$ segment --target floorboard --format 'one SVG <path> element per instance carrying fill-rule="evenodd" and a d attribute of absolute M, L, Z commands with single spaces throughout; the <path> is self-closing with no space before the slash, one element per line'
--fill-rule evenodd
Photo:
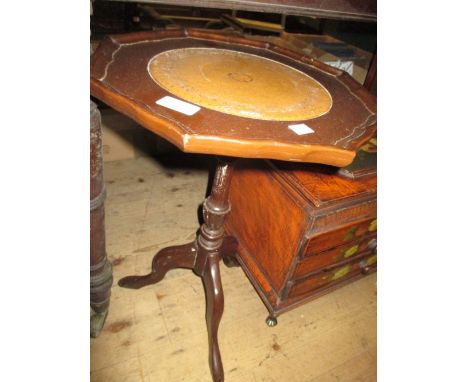
<path fill-rule="evenodd" d="M 104 169 L 107 190 L 106 211 L 106 236 L 108 256 L 113 265 L 114 275 L 110 311 L 105 325 L 99 337 L 91 340 L 91 382 L 210 382 L 207 337 L 204 318 L 205 306 L 202 282 L 189 270 L 175 270 L 168 273 L 161 283 L 138 290 L 129 290 L 118 287 L 117 280 L 126 275 L 148 273 L 154 252 L 168 245 L 181 244 L 192 240 L 199 225 L 198 209 L 205 196 L 208 176 L 206 157 L 178 155 L 186 159 L 169 166 L 170 161 L 146 157 L 106 162 Z M 222 274 L 226 305 L 219 333 L 219 338 L 224 364 L 226 382 L 306 382 L 357 381 L 368 382 L 376 380 L 376 274 L 369 276 L 280 316 L 276 327 L 270 328 L 265 323 L 267 310 L 240 268 L 227 268 L 222 264 Z"/>

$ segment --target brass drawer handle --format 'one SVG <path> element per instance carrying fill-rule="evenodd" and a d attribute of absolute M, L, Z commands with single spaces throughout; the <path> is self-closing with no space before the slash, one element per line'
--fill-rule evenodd
<path fill-rule="evenodd" d="M 346 265 L 346 266 L 341 267 L 331 274 L 330 279 L 332 281 L 337 280 L 343 277 L 348 274 L 351 268 L 350 265 Z"/>
<path fill-rule="evenodd" d="M 344 241 L 349 241 L 353 239 L 354 238 L 356 233 L 358 229 L 358 226 L 354 226 L 350 228 L 344 237 Z"/>
<path fill-rule="evenodd" d="M 375 267 L 374 265 L 377 261 L 377 255 L 373 255 L 367 259 L 363 260 L 360 261 L 359 265 L 362 273 L 366 275 L 370 273 Z"/>
<path fill-rule="evenodd" d="M 347 258 L 352 256 L 358 252 L 359 247 L 356 243 L 356 245 L 353 245 L 353 246 L 343 250 L 342 253 L 343 258 Z"/>

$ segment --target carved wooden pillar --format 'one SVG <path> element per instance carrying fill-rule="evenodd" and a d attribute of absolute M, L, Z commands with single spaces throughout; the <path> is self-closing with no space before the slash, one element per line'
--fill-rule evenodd
<path fill-rule="evenodd" d="M 224 307 L 224 298 L 219 265 L 224 255 L 228 256 L 233 254 L 223 244 L 224 230 L 223 226 L 225 218 L 231 209 L 228 199 L 229 188 L 234 169 L 235 159 L 227 158 L 217 158 L 218 163 L 210 195 L 203 203 L 203 209 L 204 223 L 196 240 L 197 255 L 194 267 L 195 273 L 202 277 L 206 298 L 206 319 L 209 342 L 209 364 L 214 382 L 224 381 L 224 372 L 218 342 L 218 330 Z M 233 250 L 238 246 L 236 240 Z"/>
<path fill-rule="evenodd" d="M 231 262 L 235 261 L 237 246 L 237 240 L 231 236 L 224 236 L 223 224 L 226 216 L 230 210 L 230 205 L 228 199 L 228 194 L 236 158 L 224 158 L 219 158 L 210 196 L 205 199 L 203 206 L 204 223 L 201 227 L 200 233 L 195 241 L 189 244 L 164 248 L 155 255 L 153 259 L 151 273 L 143 276 L 129 276 L 119 280 L 119 286 L 136 289 L 159 282 L 169 270 L 176 268 L 192 268 L 196 274 L 202 278 L 206 297 L 206 319 L 209 343 L 209 363 L 212 376 L 214 382 L 224 382 L 224 372 L 218 342 L 218 330 L 224 307 L 224 298 L 221 280 L 219 263 L 224 258 L 230 258 Z"/>
<path fill-rule="evenodd" d="M 112 284 L 112 268 L 110 263 L 107 258 L 105 244 L 104 204 L 105 196 L 105 187 L 103 179 L 102 148 L 100 114 L 95 104 L 91 101 L 90 120 L 90 217 L 90 303 L 94 313 L 91 319 L 91 337 L 98 337 L 107 316 L 110 298 L 110 291 Z"/>

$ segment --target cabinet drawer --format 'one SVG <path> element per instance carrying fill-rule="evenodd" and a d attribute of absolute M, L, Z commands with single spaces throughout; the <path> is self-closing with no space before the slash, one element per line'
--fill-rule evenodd
<path fill-rule="evenodd" d="M 349 243 L 369 233 L 376 232 L 377 228 L 377 219 L 368 219 L 363 221 L 351 224 L 333 231 L 317 234 L 310 237 L 303 253 L 303 257 L 313 256 L 321 252 L 337 246 Z"/>
<path fill-rule="evenodd" d="M 369 250 L 374 250 L 376 247 L 376 234 L 372 234 L 352 241 L 347 244 L 341 245 L 332 249 L 324 251 L 316 255 L 311 255 L 299 262 L 293 275 L 294 280 L 320 269 L 345 260 L 356 257 Z"/>
<path fill-rule="evenodd" d="M 377 255 L 373 254 L 370 254 L 363 259 L 359 259 L 353 260 L 343 265 L 337 267 L 325 269 L 311 276 L 305 280 L 293 282 L 288 294 L 289 298 L 297 297 L 311 292 L 316 289 L 337 284 L 347 279 L 360 273 L 365 273 L 376 269 L 376 265 Z"/>

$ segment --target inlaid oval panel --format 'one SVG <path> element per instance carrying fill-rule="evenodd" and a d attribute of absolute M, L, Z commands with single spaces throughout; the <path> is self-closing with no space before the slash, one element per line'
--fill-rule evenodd
<path fill-rule="evenodd" d="M 148 71 L 153 80 L 163 88 L 178 97 L 194 104 L 213 110 L 232 115 L 263 120 L 282 121 L 295 121 L 316 118 L 328 112 L 332 105 L 332 99 L 329 93 L 319 82 L 298 70 L 284 64 L 259 56 L 242 52 L 212 48 L 183 48 L 162 52 L 151 59 L 148 66 Z"/>

